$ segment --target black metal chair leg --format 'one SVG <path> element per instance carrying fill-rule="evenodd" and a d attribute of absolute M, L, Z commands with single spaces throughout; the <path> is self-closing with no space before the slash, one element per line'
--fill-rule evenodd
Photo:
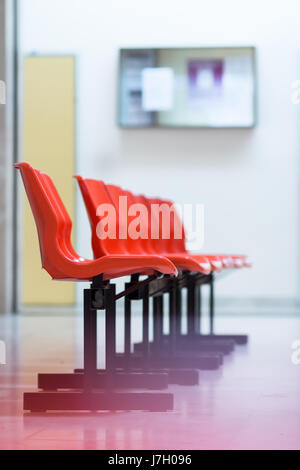
<path fill-rule="evenodd" d="M 176 280 L 174 280 L 172 284 L 172 286 L 169 292 L 169 343 L 170 355 L 172 356 L 174 355 L 176 351 L 177 327 L 176 323 L 177 317 L 175 311 L 176 313 Z"/>
<path fill-rule="evenodd" d="M 87 393 L 92 391 L 93 379 L 96 373 L 97 369 L 97 310 L 92 309 L 91 289 L 85 289 L 84 292 L 84 391 Z"/>
<path fill-rule="evenodd" d="M 211 276 L 209 287 L 209 318 L 210 330 L 210 334 L 213 335 L 214 333 L 214 318 L 215 312 L 214 293 L 214 277 L 212 273 Z"/>
<path fill-rule="evenodd" d="M 115 298 L 115 285 L 111 285 L 107 288 L 105 288 L 105 351 L 105 355 L 106 373 L 108 377 L 107 384 L 108 388 L 113 389 L 115 371 L 116 341 L 116 317 Z"/>
<path fill-rule="evenodd" d="M 129 297 L 125 295 L 124 302 L 124 317 L 125 315 L 124 322 L 124 353 L 126 357 L 128 360 L 128 364 L 129 364 L 131 352 L 131 301 Z"/>
<path fill-rule="evenodd" d="M 143 329 L 142 342 L 143 354 L 145 361 L 145 369 L 147 370 L 149 366 L 149 357 L 150 351 L 149 347 L 150 343 L 149 334 L 149 293 L 148 286 L 143 287 L 142 300 L 142 317 Z"/>
<path fill-rule="evenodd" d="M 196 291 L 196 287 L 193 282 L 190 282 L 187 289 L 187 318 L 188 324 L 187 333 L 188 337 L 192 337 L 196 334 L 197 330 L 196 323 L 197 312 L 196 305 L 196 301 L 195 297 Z"/>
<path fill-rule="evenodd" d="M 162 344 L 163 322 L 163 300 L 162 295 L 158 295 L 160 296 L 153 297 L 153 325 L 154 327 L 153 336 L 154 352 L 158 354 L 160 353 Z"/>
<path fill-rule="evenodd" d="M 197 313 L 197 325 L 196 325 L 198 334 L 201 334 L 202 322 L 202 295 L 201 286 L 196 286 L 196 308 L 195 306 Z"/>
<path fill-rule="evenodd" d="M 176 333 L 177 337 L 180 337 L 182 330 L 181 326 L 182 316 L 182 295 L 181 288 L 177 286 L 176 289 L 176 295 L 175 309 L 176 325 Z"/>

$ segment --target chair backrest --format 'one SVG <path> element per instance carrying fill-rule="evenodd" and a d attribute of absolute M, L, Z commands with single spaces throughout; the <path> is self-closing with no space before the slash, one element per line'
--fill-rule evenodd
<path fill-rule="evenodd" d="M 136 201 L 135 197 L 131 192 L 114 185 L 107 185 L 107 188 L 110 195 L 115 206 L 118 222 L 118 229 L 122 229 L 120 233 L 125 239 L 118 239 L 123 253 L 136 255 L 141 254 L 147 254 L 144 248 L 142 241 L 143 241 L 140 237 L 140 231 L 146 228 L 142 219 L 140 225 L 139 223 L 142 207 L 133 206 L 141 203 Z M 133 208 L 137 208 L 137 212 L 133 212 Z M 139 218 L 137 224 L 136 223 L 137 218 Z"/>
<path fill-rule="evenodd" d="M 160 204 L 167 204 L 170 208 L 170 237 L 169 242 L 167 246 L 168 252 L 173 253 L 183 253 L 187 252 L 186 247 L 186 240 L 184 227 L 181 219 L 174 203 L 174 202 L 167 200 L 160 200 Z"/>
<path fill-rule="evenodd" d="M 15 164 L 15 168 L 20 170 L 26 192 L 36 224 L 38 235 L 42 263 L 42 267 L 51 275 L 53 279 L 64 279 L 66 276 L 62 268 L 61 260 L 67 258 L 67 259 L 80 260 L 80 258 L 73 249 L 71 242 L 71 238 L 72 222 L 60 197 L 50 177 L 24 162 Z"/>
<path fill-rule="evenodd" d="M 185 241 L 185 235 L 184 228 L 173 202 L 156 198 L 148 198 L 144 196 L 139 196 L 140 199 L 147 205 L 149 214 L 149 229 L 150 235 L 149 244 L 154 252 L 162 254 L 171 253 L 182 253 L 186 252 Z M 152 227 L 154 223 L 156 227 Z"/>
<path fill-rule="evenodd" d="M 85 204 L 90 222 L 92 235 L 92 246 L 94 258 L 98 258 L 102 256 L 118 254 L 127 254 L 126 248 L 122 240 L 119 239 L 119 231 L 118 212 L 111 195 L 112 187 L 108 191 L 108 186 L 105 185 L 103 181 L 91 179 L 85 179 L 80 176 L 75 176 L 80 188 Z M 109 229 L 108 225 L 105 231 L 105 219 L 111 217 L 110 222 L 114 224 L 115 232 L 105 238 L 104 233 Z M 115 211 L 115 219 L 110 211 L 111 210 Z M 100 223 L 102 228 L 100 231 L 100 224 Z"/>
<path fill-rule="evenodd" d="M 94 257 L 112 254 L 160 254 L 186 252 L 185 243 L 185 236 L 183 226 L 177 213 L 171 201 L 166 201 L 156 198 L 147 198 L 142 195 L 133 195 L 130 191 L 126 191 L 115 185 L 105 185 L 102 181 L 90 179 L 85 179 L 79 176 L 76 176 L 86 207 L 91 225 L 92 235 L 92 242 Z M 106 203 L 114 205 L 116 217 L 116 239 L 100 239 L 97 233 L 97 226 L 102 219 L 103 215 L 97 214 L 99 206 Z M 131 224 L 136 222 L 135 218 L 140 216 L 141 224 L 146 219 L 141 215 L 145 207 L 148 219 L 146 226 L 136 228 L 135 232 L 140 231 L 146 233 L 146 238 L 139 237 L 134 239 L 130 230 Z M 169 238 L 163 239 L 163 223 L 170 225 Z M 156 225 L 158 238 L 152 239 L 152 224 Z M 170 216 L 163 217 L 160 208 L 167 208 L 167 213 L 169 210 Z M 174 236 L 180 232 L 181 239 L 176 239 Z M 130 210 L 135 203 L 136 212 Z M 156 205 L 156 211 L 154 210 L 153 205 Z"/>
<path fill-rule="evenodd" d="M 48 194 L 51 198 L 52 203 L 59 216 L 58 231 L 57 236 L 59 244 L 63 252 L 67 254 L 71 257 L 78 257 L 78 256 L 73 247 L 71 241 L 72 226 L 72 222 L 70 217 L 64 205 L 52 180 L 47 174 L 40 172 L 40 178 L 45 190 L 48 191 Z"/>
<path fill-rule="evenodd" d="M 124 191 L 118 186 L 109 184 L 105 186 L 114 206 L 116 215 L 116 241 L 115 243 L 118 248 L 118 252 L 125 255 L 132 254 L 128 248 L 128 215 L 127 202 L 123 208 L 124 201 L 120 198 L 125 196 Z"/>

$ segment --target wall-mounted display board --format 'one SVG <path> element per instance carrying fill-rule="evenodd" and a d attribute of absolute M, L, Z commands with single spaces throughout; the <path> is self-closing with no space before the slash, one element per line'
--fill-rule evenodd
<path fill-rule="evenodd" d="M 119 123 L 121 127 L 135 128 L 156 127 L 199 127 L 226 128 L 237 127 L 246 128 L 255 126 L 255 87 L 255 47 L 216 47 L 212 48 L 164 48 L 142 49 L 120 49 L 119 84 Z"/>
<path fill-rule="evenodd" d="M 25 59 L 24 116 L 24 161 L 28 162 L 33 166 L 51 175 L 67 208 L 72 220 L 74 220 L 75 208 L 75 189 L 72 177 L 75 173 L 75 58 L 71 56 L 33 56 Z M 23 237 L 23 287 L 22 300 L 24 304 L 36 304 L 69 305 L 75 303 L 75 290 L 74 283 L 52 281 L 48 273 L 41 268 L 41 262 L 37 232 L 32 214 L 26 197 L 24 198 Z"/>

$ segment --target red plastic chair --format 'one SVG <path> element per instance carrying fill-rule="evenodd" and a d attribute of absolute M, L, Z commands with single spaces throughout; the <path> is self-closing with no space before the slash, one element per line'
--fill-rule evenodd
<path fill-rule="evenodd" d="M 169 201 L 163 201 L 159 199 L 149 199 L 142 195 L 134 196 L 129 192 L 123 190 L 119 187 L 114 185 L 107 185 L 106 190 L 115 206 L 116 210 L 118 211 L 121 196 L 127 196 L 129 205 L 133 203 L 143 204 L 148 209 L 148 239 L 131 240 L 128 236 L 126 240 L 118 240 L 119 252 L 134 253 L 160 254 L 173 262 L 179 270 L 186 271 L 187 276 L 193 273 L 212 274 L 205 279 L 191 278 L 190 285 L 194 284 L 195 289 L 198 282 L 205 282 L 210 284 L 210 307 L 211 331 L 213 331 L 214 303 L 214 290 L 213 292 L 214 278 L 213 273 L 236 265 L 240 265 L 240 259 L 245 257 L 226 255 L 209 255 L 201 254 L 197 255 L 191 254 L 186 250 L 185 241 L 184 229 L 176 211 L 171 215 L 170 224 L 170 236 L 165 240 L 162 235 L 162 224 L 157 219 L 161 216 L 156 216 L 156 220 L 151 220 L 151 204 L 160 204 L 163 202 L 169 205 L 173 204 Z M 90 180 L 77 177 L 80 187 L 82 193 L 86 203 L 86 207 L 89 214 L 93 233 L 95 233 L 97 221 L 90 214 L 95 214 L 99 196 L 99 186 L 104 183 L 94 180 Z M 182 236 L 180 239 L 176 239 L 174 235 L 175 217 L 179 218 L 176 222 L 181 226 Z M 153 221 L 159 228 L 156 238 L 151 237 L 151 225 Z M 245 335 L 238 336 L 233 334 L 234 339 L 243 343 L 246 341 Z M 125 214 L 127 225 L 130 223 L 130 216 L 125 208 Z M 231 335 L 222 335 L 224 339 L 230 339 Z M 98 249 L 94 246 L 94 255 Z M 99 245 L 102 242 L 97 239 Z M 195 306 L 194 312 L 198 311 Z M 92 199 L 95 203 L 91 204 Z"/>
<path fill-rule="evenodd" d="M 20 163 L 15 165 L 21 172 L 22 177 L 28 198 L 30 203 L 37 227 L 43 268 L 48 272 L 53 279 L 77 281 L 84 281 L 91 280 L 102 273 L 104 279 L 109 279 L 143 271 L 149 269 L 165 274 L 177 275 L 177 269 L 168 259 L 157 256 L 135 256 L 118 253 L 117 249 L 111 250 L 109 254 L 96 252 L 99 257 L 94 260 L 88 260 L 79 256 L 72 247 L 71 238 L 72 222 L 50 177 L 33 168 L 27 163 Z M 93 238 L 93 244 L 98 246 Z M 112 242 L 108 238 L 108 243 Z"/>
<path fill-rule="evenodd" d="M 154 250 L 166 256 L 181 270 L 207 274 L 214 270 L 214 266 L 205 255 L 199 255 L 197 258 L 189 254 L 185 249 L 185 234 L 183 225 L 180 222 L 177 226 L 179 239 L 175 239 L 175 223 L 178 224 L 178 216 L 177 212 L 172 210 L 170 213 L 170 225 L 169 229 L 170 231 L 166 238 L 163 238 L 162 228 L 163 230 L 163 220 L 160 212 L 158 217 L 157 215 L 152 217 L 153 221 L 159 229 L 159 238 L 156 240 L 152 239 Z M 149 213 L 155 214 L 156 212 L 152 207 L 152 205 L 160 205 L 165 204 L 170 207 L 172 207 L 172 203 L 155 198 L 147 198 L 142 196 L 145 202 L 148 206 Z"/>
<path fill-rule="evenodd" d="M 117 253 L 137 255 L 160 255 L 166 257 L 174 263 L 179 270 L 184 270 L 206 274 L 214 271 L 218 272 L 227 268 L 239 268 L 252 265 L 246 256 L 237 255 L 209 254 L 191 254 L 186 250 L 184 229 L 177 212 L 175 208 L 171 213 L 170 222 L 170 239 L 163 239 L 162 234 L 162 225 L 161 221 L 155 221 L 160 231 L 157 239 L 152 239 L 150 235 L 151 231 L 151 204 L 166 204 L 170 207 L 174 207 L 171 201 L 156 199 L 151 199 L 141 195 L 137 196 L 115 185 L 106 185 L 101 181 L 90 179 L 85 179 L 79 176 L 75 176 L 78 182 L 86 205 L 91 224 L 92 232 L 92 241 L 94 256 L 97 257 L 103 254 L 108 254 Z M 141 204 L 148 209 L 148 239 L 132 240 L 127 231 L 123 238 L 118 237 L 114 240 L 108 239 L 104 241 L 99 239 L 96 235 L 96 229 L 100 219 L 96 214 L 97 208 L 100 204 L 106 201 L 114 204 L 116 210 L 117 233 L 120 228 L 118 224 L 120 219 L 119 208 L 120 198 L 126 195 L 129 208 L 133 204 Z M 181 227 L 182 237 L 176 240 L 174 233 L 175 220 L 177 224 L 177 227 Z M 122 215 L 126 216 L 127 230 L 130 223 L 131 216 L 127 213 Z"/>
<path fill-rule="evenodd" d="M 247 257 L 243 255 L 205 254 L 192 254 L 187 251 L 185 243 L 185 233 L 184 228 L 175 207 L 173 201 L 164 200 L 158 199 L 160 200 L 156 200 L 158 204 L 166 204 L 174 210 L 173 215 L 171 218 L 171 235 L 170 239 L 167 244 L 167 251 L 176 253 L 181 254 L 185 256 L 189 256 L 196 261 L 200 260 L 204 257 L 210 262 L 211 266 L 211 271 L 215 271 L 218 272 L 225 268 L 233 268 L 250 267 L 251 263 Z M 182 234 L 182 239 L 176 239 L 174 235 L 174 231 L 175 223 L 177 224 L 177 228 Z"/>
<path fill-rule="evenodd" d="M 158 253 L 165 256 L 173 262 L 179 270 L 187 271 L 188 283 L 188 288 L 187 307 L 189 314 L 188 332 L 193 334 L 193 329 L 196 325 L 197 308 L 195 303 L 196 290 L 198 285 L 199 279 L 194 277 L 190 277 L 190 273 L 210 274 L 215 271 L 219 271 L 223 269 L 223 255 L 191 255 L 186 249 L 184 228 L 176 211 L 170 211 L 170 217 L 165 224 L 164 228 L 169 228 L 169 233 L 166 233 L 166 239 L 163 235 L 163 220 L 160 212 L 152 211 L 151 205 L 155 204 L 159 205 L 164 204 L 170 207 L 173 205 L 170 201 L 165 201 L 155 198 L 151 199 L 141 195 L 137 196 L 133 196 L 131 192 L 125 191 L 118 187 L 108 185 L 107 188 L 117 208 L 121 196 L 127 196 L 128 206 L 135 204 L 140 204 L 147 209 L 148 219 L 148 237 L 144 241 L 142 238 L 138 240 L 138 244 L 132 246 L 136 250 L 138 246 L 146 252 L 154 253 Z M 232 351 L 234 346 L 234 342 L 231 337 L 213 338 L 202 335 L 196 347 L 200 347 L 203 350 L 214 352 L 223 352 L 227 353 Z M 178 316 L 181 311 L 180 288 L 177 291 L 177 307 Z M 208 276 L 201 281 L 213 285 L 213 276 Z M 129 250 L 132 242 L 129 236 L 126 245 Z M 179 238 L 175 238 L 175 221 L 178 232 Z M 152 224 L 155 225 L 156 232 L 154 237 L 152 231 Z M 130 214 L 127 220 L 130 224 Z M 213 288 L 210 289 L 213 297 Z M 214 305 L 211 301 L 210 308 Z M 208 338 L 210 344 L 206 343 Z M 186 347 L 186 343 L 182 346 Z"/>
<path fill-rule="evenodd" d="M 151 203 L 160 205 L 162 201 L 158 199 L 148 199 L 143 196 L 135 196 L 130 191 L 126 191 L 119 187 L 114 185 L 106 185 L 107 189 L 118 211 L 119 205 L 122 197 L 126 197 L 127 207 L 123 209 L 126 214 L 127 237 L 125 245 L 127 252 L 134 253 L 139 252 L 155 254 L 159 254 L 166 257 L 174 263 L 179 270 L 189 272 L 184 274 L 182 279 L 186 279 L 190 271 L 198 274 L 205 275 L 210 274 L 212 270 L 212 266 L 205 256 L 200 255 L 195 259 L 187 253 L 178 252 L 169 245 L 175 240 L 174 231 L 174 218 L 178 214 L 171 212 L 170 217 L 165 223 L 159 214 L 151 213 Z M 204 354 L 202 365 L 203 369 L 207 367 L 208 361 L 219 361 L 219 354 L 224 352 L 224 348 L 228 352 L 232 351 L 234 346 L 233 341 L 224 345 L 224 340 L 221 345 L 215 343 L 213 348 L 207 346 L 198 342 L 196 355 Z M 162 347 L 163 330 L 162 327 L 163 305 L 162 296 L 157 296 L 153 301 L 154 347 Z M 170 338 L 174 332 L 181 345 L 178 345 L 178 349 L 188 354 L 185 338 L 181 336 L 179 317 L 173 319 L 176 307 L 178 315 L 181 309 L 181 302 L 179 301 L 180 289 L 177 285 L 176 306 L 174 309 L 169 308 L 170 318 L 170 323 L 174 322 L 173 332 L 170 333 Z M 132 234 L 128 233 L 131 222 L 139 225 L 140 235 L 137 239 L 133 239 Z M 182 237 L 178 242 L 184 244 L 184 230 L 181 224 Z M 164 238 L 163 229 L 169 229 L 168 238 Z M 155 235 L 156 239 L 152 237 L 152 223 L 157 232 Z M 140 213 L 139 224 L 137 221 L 138 213 Z M 138 351 L 140 345 L 135 345 Z M 141 214 L 146 217 L 142 219 Z M 206 280 L 210 278 L 205 277 Z"/>
<path fill-rule="evenodd" d="M 80 176 L 76 176 L 87 210 L 91 224 L 92 234 L 92 244 L 95 257 L 102 253 L 118 253 L 145 256 L 155 256 L 159 255 L 171 259 L 178 269 L 191 270 L 206 274 L 210 272 L 211 268 L 210 264 L 203 255 L 200 259 L 196 261 L 191 259 L 185 255 L 178 255 L 174 253 L 166 253 L 164 249 L 164 241 L 161 237 L 157 240 L 151 240 L 150 236 L 146 239 L 133 240 L 128 233 L 128 228 L 133 216 L 128 215 L 128 210 L 123 214 L 119 214 L 119 205 L 122 197 L 127 197 L 127 208 L 134 204 L 141 204 L 148 209 L 148 236 L 151 226 L 149 201 L 142 196 L 137 197 L 128 191 L 124 191 L 120 187 L 113 185 L 106 185 L 101 181 L 90 179 L 85 179 Z M 113 203 L 116 211 L 117 233 L 121 230 L 123 233 L 123 238 L 118 237 L 114 240 L 102 240 L 96 236 L 97 226 L 101 218 L 96 215 L 98 206 L 105 201 L 104 193 L 109 201 Z M 124 227 L 118 225 L 124 221 Z"/>
<path fill-rule="evenodd" d="M 38 374 L 38 387 L 44 392 L 24 393 L 24 409 L 34 411 L 59 410 L 120 410 L 147 409 L 161 411 L 172 409 L 174 397 L 170 394 L 118 392 L 115 388 L 130 388 L 130 384 L 145 388 L 145 374 L 134 375 L 126 381 L 123 375 L 116 371 L 116 360 L 115 334 L 116 330 L 115 317 L 116 300 L 126 295 L 125 291 L 118 294 L 115 291 L 115 285 L 102 280 L 148 271 L 176 275 L 178 270 L 169 260 L 160 256 L 136 256 L 117 253 L 107 254 L 104 248 L 96 260 L 88 260 L 81 257 L 75 252 L 71 242 L 72 222 L 60 197 L 50 177 L 26 163 L 19 163 L 14 166 L 20 170 L 25 188 L 34 217 L 37 229 L 43 268 L 48 272 L 53 279 L 69 281 L 93 281 L 89 289 L 84 289 L 84 369 L 71 374 Z M 97 366 L 97 310 L 105 310 L 106 327 L 105 325 L 106 370 L 98 371 Z M 165 388 L 165 378 L 154 374 L 150 379 L 157 382 L 150 384 L 151 388 Z M 150 278 L 137 284 L 138 289 L 146 282 L 151 282 Z M 108 194 L 104 192 L 107 202 L 111 204 Z M 58 389 L 67 391 L 53 392 Z"/>
<path fill-rule="evenodd" d="M 157 204 L 161 202 L 157 199 L 153 199 L 151 200 L 143 196 L 135 196 L 131 193 L 115 186 L 108 185 L 107 188 L 117 208 L 121 196 L 127 196 L 128 207 L 134 204 L 140 204 L 147 209 L 148 221 L 147 231 L 148 233 L 146 239 L 139 238 L 138 240 L 132 240 L 130 236 L 126 241 L 126 248 L 132 253 L 138 250 L 147 253 L 158 254 L 168 258 L 174 263 L 179 270 L 188 270 L 205 274 L 211 273 L 211 266 L 205 256 L 200 256 L 196 261 L 184 253 L 179 253 L 168 249 L 168 240 L 163 239 L 162 234 L 162 224 L 158 224 L 158 220 L 151 220 L 151 202 Z M 159 229 L 158 238 L 154 240 L 151 236 L 151 225 L 152 221 L 156 223 Z M 173 226 L 172 221 L 170 221 L 170 236 Z M 129 214 L 128 217 L 128 226 L 129 226 L 131 219 Z"/>

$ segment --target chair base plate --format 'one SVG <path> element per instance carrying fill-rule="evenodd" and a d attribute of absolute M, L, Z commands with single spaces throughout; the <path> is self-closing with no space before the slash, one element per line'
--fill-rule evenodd
<path fill-rule="evenodd" d="M 128 411 L 141 410 L 157 412 L 173 410 L 173 395 L 168 393 L 155 393 L 99 392 L 34 392 L 32 393 L 24 393 L 24 397 L 23 406 L 24 410 L 35 412 L 56 411 L 117 411 L 126 410 Z"/>
<path fill-rule="evenodd" d="M 209 352 L 216 353 L 229 354 L 234 351 L 235 343 L 233 339 L 228 339 L 224 340 L 218 339 L 206 338 L 199 335 L 193 336 L 182 336 L 176 340 L 176 351 L 193 351 L 197 354 L 199 352 Z M 170 347 L 170 340 L 168 336 L 165 336 L 162 340 L 162 344 L 158 346 L 163 350 L 167 351 Z M 134 351 L 137 352 L 141 351 L 143 348 L 143 343 L 138 343 L 134 345 Z M 154 351 L 157 350 L 157 346 L 153 343 L 150 343 L 150 351 Z"/>
<path fill-rule="evenodd" d="M 237 334 L 239 335 L 233 334 L 210 334 L 204 336 L 209 340 L 232 340 L 238 345 L 246 345 L 248 342 L 248 335 L 244 334 Z"/>
<path fill-rule="evenodd" d="M 199 384 L 199 374 L 198 370 L 194 369 L 163 369 L 157 368 L 153 371 L 145 372 L 142 373 L 139 371 L 142 375 L 150 375 L 150 376 L 158 374 L 160 375 L 163 374 L 163 375 L 167 374 L 167 381 L 169 385 L 179 385 L 190 386 Z M 74 369 L 74 373 L 82 374 L 84 372 L 83 369 Z M 105 370 L 98 369 L 96 374 L 103 374 Z M 133 373 L 134 375 L 134 371 L 130 370 L 129 374 Z M 119 374 L 119 372 L 116 373 Z"/>
<path fill-rule="evenodd" d="M 168 388 L 168 373 L 158 373 L 154 372 L 145 374 L 141 372 L 132 372 L 128 373 L 124 372 L 117 372 L 112 376 L 110 385 L 117 389 L 139 389 L 162 390 Z M 83 373 L 59 374 L 38 374 L 38 388 L 43 390 L 84 389 L 84 377 Z M 104 389 L 108 386 L 107 381 L 108 376 L 104 371 L 100 373 L 95 374 L 92 386 L 95 389 Z"/>
<path fill-rule="evenodd" d="M 195 369 L 167 369 L 169 379 L 168 380 L 169 384 L 185 386 L 189 386 L 198 385 L 199 383 L 199 371 Z"/>
<path fill-rule="evenodd" d="M 192 368 L 202 370 L 216 370 L 223 364 L 223 355 L 219 353 L 214 354 L 188 353 L 179 353 L 177 352 L 173 355 L 158 351 L 157 355 L 152 353 L 147 359 L 141 354 L 135 353 L 129 357 L 122 354 L 117 354 L 115 360 L 116 367 L 123 369 L 144 369 L 145 367 L 153 369 L 161 368 L 174 369 L 185 369 Z"/>

